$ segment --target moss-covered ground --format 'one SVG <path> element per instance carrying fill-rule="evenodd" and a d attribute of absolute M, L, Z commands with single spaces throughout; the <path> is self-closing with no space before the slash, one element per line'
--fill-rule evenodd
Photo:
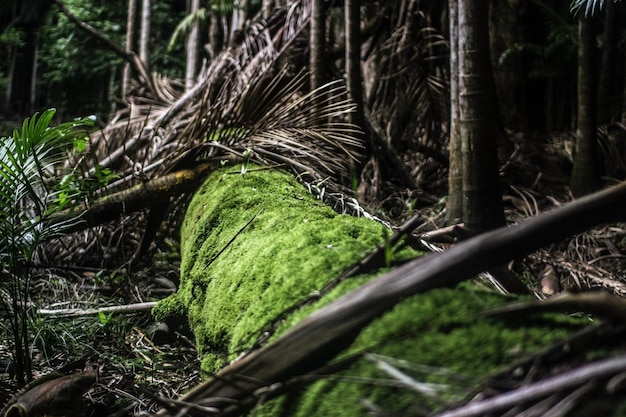
<path fill-rule="evenodd" d="M 385 234 L 382 225 L 367 219 L 337 214 L 315 198 L 291 176 L 274 170 L 257 170 L 249 168 L 245 175 L 234 169 L 218 171 L 209 177 L 191 200 L 181 231 L 181 279 L 179 291 L 156 308 L 155 314 L 160 317 L 175 313 L 186 314 L 195 336 L 204 371 L 214 373 L 248 347 L 267 323 L 289 307 L 314 293 L 382 242 Z M 350 416 L 367 415 L 366 404 L 401 413 L 424 407 L 429 410 L 442 406 L 441 401 L 451 401 L 479 386 L 487 376 L 524 356 L 568 335 L 585 323 L 561 316 L 544 316 L 540 320 L 508 322 L 499 319 L 478 317 L 478 313 L 512 300 L 467 283 L 453 289 L 441 289 L 408 298 L 364 330 L 345 354 L 368 352 L 380 355 L 377 364 L 369 357 L 364 357 L 339 374 L 314 383 L 304 391 L 293 392 L 258 409 L 260 414 L 294 416 Z M 366 281 L 375 278 L 374 274 L 347 279 L 316 303 L 308 305 L 291 315 L 280 329 L 289 327 L 313 310 Z M 440 384 L 435 387 L 436 395 L 417 394 L 380 369 L 388 363 L 419 381 Z M 422 366 L 434 367 L 446 372 L 425 371 Z"/>

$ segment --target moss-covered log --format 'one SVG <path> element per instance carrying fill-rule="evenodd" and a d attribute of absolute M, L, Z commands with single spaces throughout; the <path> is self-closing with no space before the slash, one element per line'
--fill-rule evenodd
<path fill-rule="evenodd" d="M 278 315 L 286 311 L 290 312 L 275 331 L 280 334 L 320 307 L 379 275 L 382 271 L 346 279 L 320 298 L 315 293 L 384 241 L 387 233 L 380 224 L 367 219 L 337 214 L 317 200 L 289 175 L 267 170 L 249 170 L 244 176 L 237 170 L 222 170 L 210 176 L 192 199 L 182 227 L 182 254 L 180 290 L 154 310 L 158 318 L 178 313 L 186 315 L 195 335 L 204 370 L 214 374 L 253 345 L 266 343 L 277 335 L 263 336 Z M 373 407 L 396 413 L 443 407 L 434 397 L 449 400 L 461 393 L 468 394 L 490 375 L 524 356 L 537 351 L 583 326 L 582 322 L 563 316 L 544 316 L 539 320 L 507 320 L 478 316 L 480 312 L 508 303 L 511 299 L 470 284 L 464 284 L 456 288 L 440 289 L 407 298 L 362 331 L 347 339 L 350 343 L 320 351 L 319 363 L 346 358 L 339 374 L 296 389 L 262 406 L 259 412 L 270 415 L 300 415 L 351 416 L 366 415 Z M 417 393 L 392 370 L 399 370 L 416 381 L 443 383 L 447 386 L 423 385 L 423 393 Z M 424 365 L 467 376 L 460 385 L 449 373 L 425 370 Z M 401 257 L 420 255 L 406 249 L 395 254 Z M 310 379 L 315 371 L 300 363 Z M 304 300 L 311 301 L 294 310 Z M 264 381 L 269 385 L 278 381 Z"/>

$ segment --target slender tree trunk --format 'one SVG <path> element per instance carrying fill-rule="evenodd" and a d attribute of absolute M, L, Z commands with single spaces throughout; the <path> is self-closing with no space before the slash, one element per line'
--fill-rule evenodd
<path fill-rule="evenodd" d="M 449 0 L 449 17 L 450 71 L 449 75 L 450 85 L 450 102 L 449 149 L 448 190 L 448 195 L 446 205 L 446 224 L 460 223 L 463 219 L 463 178 L 461 144 L 461 139 L 459 129 L 459 100 L 458 96 L 459 82 L 458 49 L 458 0 Z"/>
<path fill-rule="evenodd" d="M 311 0 L 311 11 L 309 41 L 310 46 L 309 57 L 310 85 L 310 91 L 314 91 L 322 86 L 327 82 L 325 61 L 326 57 L 326 32 L 324 2 L 323 0 Z M 310 111 L 312 120 L 319 121 L 319 112 L 315 101 Z M 322 101 L 322 97 L 318 97 L 318 100 Z"/>
<path fill-rule="evenodd" d="M 125 49 L 127 53 L 129 53 L 134 50 L 136 39 L 136 29 L 135 29 L 137 5 L 137 0 L 129 0 L 128 3 L 126 36 L 126 45 Z M 125 61 L 123 70 L 122 87 L 122 97 L 125 98 L 128 94 L 130 87 L 131 69 L 129 63 Z"/>
<path fill-rule="evenodd" d="M 499 114 L 490 57 L 487 12 L 487 1 L 459 0 L 458 6 L 459 50 L 459 125 L 462 145 L 463 165 L 463 189 L 464 199 L 463 216 L 466 227 L 473 233 L 479 233 L 501 226 L 505 224 L 498 170 L 497 144 L 499 133 Z"/>
<path fill-rule="evenodd" d="M 310 70 L 310 90 L 312 91 L 320 87 L 326 83 L 325 64 L 325 15 L 324 11 L 323 0 L 311 0 L 311 7 L 310 40 L 310 49 L 309 64 Z"/>
<path fill-rule="evenodd" d="M 593 28 L 593 21 L 589 18 L 582 16 L 579 21 L 578 78 L 578 102 L 576 139 L 573 170 L 570 185 L 572 193 L 577 197 L 593 192 L 600 187 L 600 177 L 597 156 L 596 131 L 597 126 L 596 103 L 596 90 L 594 70 L 595 40 Z"/>
<path fill-rule="evenodd" d="M 14 53 L 12 57 L 9 76 L 9 81 L 7 87 L 7 110 L 11 115 L 22 118 L 31 115 L 34 109 L 34 93 L 36 86 L 36 75 L 35 70 L 39 36 L 36 29 L 24 28 L 24 42 Z"/>
<path fill-rule="evenodd" d="M 11 26 L 22 34 L 22 44 L 10 49 L 8 56 L 9 65 L 7 79 L 6 95 L 3 102 L 6 112 L 12 116 L 22 118 L 30 116 L 36 109 L 37 82 L 37 59 L 40 29 L 44 24 L 53 2 L 47 1 L 36 1 L 18 0 L 10 1 L 4 0 L 3 4 L 4 12 L 3 16 L 7 19 L 6 23 L 11 22 Z M 0 32 L 6 28 L 0 27 Z"/>
<path fill-rule="evenodd" d="M 215 59 L 220 52 L 222 51 L 224 42 L 224 30 L 221 17 L 217 10 L 211 6 L 210 17 L 210 29 L 209 34 L 210 56 L 211 60 Z"/>
<path fill-rule="evenodd" d="M 522 54 L 509 54 L 506 60 L 499 62 L 500 58 L 505 51 L 515 45 L 525 45 L 531 42 L 526 35 L 527 28 L 535 23 L 529 23 L 526 18 L 530 1 L 490 1 L 489 6 L 489 19 L 491 59 L 494 67 L 494 76 L 497 94 L 500 105 L 505 110 L 501 115 L 503 124 L 514 131 L 528 132 L 533 129 L 530 118 L 531 113 L 528 108 L 529 94 L 526 76 L 530 71 L 527 65 L 528 59 Z"/>
<path fill-rule="evenodd" d="M 185 87 L 186 91 L 190 90 L 195 84 L 196 74 L 198 66 L 199 31 L 199 22 L 194 22 L 187 40 L 186 47 L 186 64 Z M 198 12 L 200 0 L 191 0 L 189 13 L 194 14 Z"/>
<path fill-rule="evenodd" d="M 617 49 L 617 42 L 619 14 L 618 6 L 612 1 L 607 1 L 604 18 L 604 27 L 602 47 L 602 54 L 598 85 L 598 119 L 599 123 L 607 123 L 614 119 L 614 105 L 616 102 L 616 95 L 614 90 L 615 80 L 615 73 Z"/>
<path fill-rule="evenodd" d="M 345 0 L 345 22 L 346 38 L 345 42 L 346 46 L 345 68 L 347 89 L 349 96 L 356 106 L 354 112 L 350 113 L 350 123 L 362 129 L 364 128 L 363 91 L 361 69 L 361 61 L 360 10 L 360 0 Z"/>
<path fill-rule="evenodd" d="M 150 0 L 142 0 L 141 21 L 141 28 L 139 44 L 139 56 L 141 60 L 144 64 L 146 68 L 150 68 L 149 61 L 149 48 L 150 26 Z"/>
<path fill-rule="evenodd" d="M 234 5 L 234 9 L 232 15 L 230 36 L 231 42 L 235 37 L 235 32 L 236 32 L 243 28 L 249 13 L 250 5 L 250 0 L 235 0 Z"/>

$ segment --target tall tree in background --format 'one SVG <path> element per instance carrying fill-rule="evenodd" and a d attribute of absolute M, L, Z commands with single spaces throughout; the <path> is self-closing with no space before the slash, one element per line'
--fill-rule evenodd
<path fill-rule="evenodd" d="M 449 156 L 448 179 L 448 194 L 446 204 L 446 224 L 460 223 L 463 219 L 463 172 L 461 148 L 461 141 L 459 129 L 459 99 L 458 95 L 459 81 L 458 50 L 458 0 L 449 0 L 449 64 L 450 68 L 449 75 L 450 110 L 449 133 Z"/>
<path fill-rule="evenodd" d="M 459 114 L 459 128 L 461 143 L 463 182 L 463 219 L 466 226 L 472 233 L 478 233 L 504 225 L 505 221 L 499 179 L 497 149 L 501 126 L 497 102 L 489 49 L 489 39 L 487 13 L 487 2 L 470 0 L 458 0 L 458 34 L 459 94 L 458 98 Z"/>
<path fill-rule="evenodd" d="M 133 51 L 135 47 L 136 37 L 137 0 L 128 0 L 128 7 L 127 21 L 126 34 L 126 41 L 125 50 L 129 52 Z M 129 91 L 131 74 L 130 75 L 131 69 L 129 63 L 125 62 L 123 70 L 122 87 L 122 97 L 125 99 Z"/>
<path fill-rule="evenodd" d="M 37 69 L 37 59 L 40 29 L 52 5 L 52 1 L 32 0 L 14 0 L 11 7 L 12 18 L 8 28 L 3 28 L 5 33 L 7 29 L 12 29 L 15 36 L 20 38 L 12 47 L 9 56 L 9 63 L 7 89 L 5 105 L 7 112 L 18 117 L 24 117 L 30 115 L 35 108 Z"/>
<path fill-rule="evenodd" d="M 274 7 L 273 0 L 263 0 L 262 3 L 262 13 L 263 19 L 267 19 L 270 17 L 273 7 Z"/>
<path fill-rule="evenodd" d="M 150 67 L 149 62 L 149 40 L 150 36 L 151 0 L 142 0 L 141 17 L 141 29 L 139 43 L 139 57 L 143 62 L 147 69 Z"/>
<path fill-rule="evenodd" d="M 233 39 L 235 33 L 243 28 L 248 17 L 250 12 L 251 5 L 250 0 L 234 0 L 234 9 L 232 14 L 230 32 L 230 38 Z"/>
<path fill-rule="evenodd" d="M 611 1 L 607 1 L 604 13 L 604 29 L 602 37 L 602 52 L 601 63 L 598 76 L 598 123 L 607 123 L 614 120 L 614 115 L 615 103 L 618 102 L 615 89 L 616 81 L 615 77 L 616 73 L 616 61 L 617 53 L 619 13 L 618 5 Z"/>
<path fill-rule="evenodd" d="M 326 23 L 325 25 L 326 16 L 324 8 L 324 0 L 311 0 L 311 10 L 309 40 L 309 74 L 310 72 L 309 85 L 310 91 L 314 91 L 324 85 L 327 81 L 325 60 L 326 58 Z M 318 113 L 318 109 L 314 107 L 310 109 L 312 118 L 316 120 Z"/>
<path fill-rule="evenodd" d="M 598 189 L 600 185 L 600 178 L 596 138 L 597 120 L 596 82 L 594 70 L 595 62 L 595 36 L 592 18 L 581 14 L 579 21 L 578 72 L 578 94 L 576 139 L 574 155 L 574 165 L 570 185 L 572 193 L 578 197 L 592 192 Z"/>
<path fill-rule="evenodd" d="M 199 42 L 199 23 L 196 19 L 193 23 L 187 39 L 186 48 L 186 64 L 185 85 L 185 89 L 188 90 L 194 85 L 198 66 Z M 191 0 L 189 14 L 196 14 L 199 9 L 199 0 Z"/>
<path fill-rule="evenodd" d="M 309 60 L 310 82 L 310 90 L 312 91 L 320 87 L 326 83 L 325 63 L 325 16 L 323 0 L 311 0 L 311 14 L 309 39 L 310 51 Z"/>
<path fill-rule="evenodd" d="M 364 128 L 363 87 L 362 89 L 361 61 L 361 43 L 360 24 L 361 20 L 360 11 L 360 0 L 345 0 L 345 40 L 346 48 L 345 67 L 346 81 L 348 93 L 355 106 L 355 111 L 350 114 L 350 123 L 362 129 Z"/>

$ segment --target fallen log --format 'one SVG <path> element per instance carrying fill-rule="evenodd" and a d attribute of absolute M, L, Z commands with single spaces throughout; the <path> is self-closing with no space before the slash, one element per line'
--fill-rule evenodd
<path fill-rule="evenodd" d="M 281 398 L 254 410 L 262 415 L 368 415 L 361 399 L 386 411 L 403 413 L 421 406 L 434 410 L 442 407 L 390 386 L 360 358 L 363 352 L 375 352 L 413 363 L 442 367 L 455 372 L 467 373 L 476 381 L 512 361 L 508 352 L 521 348 L 528 355 L 588 323 L 558 315 L 536 321 L 524 316 L 514 325 L 479 313 L 509 303 L 511 299 L 467 285 L 449 289 L 481 272 L 499 266 L 550 243 L 555 242 L 596 225 L 624 220 L 623 208 L 626 202 L 626 184 L 615 187 L 516 225 L 472 238 L 440 254 L 421 256 L 391 270 L 345 280 L 320 301 L 310 295 L 330 277 L 341 273 L 384 237 L 379 225 L 364 219 L 345 219 L 324 209 L 289 176 L 274 172 L 250 172 L 244 176 L 221 172 L 211 175 L 193 198 L 182 229 L 181 287 L 178 293 L 156 308 L 159 317 L 177 313 L 186 315 L 196 336 L 204 369 L 216 375 L 181 398 L 187 415 L 202 415 L 204 406 L 227 415 L 237 415 L 282 394 Z M 317 248 L 310 253 L 333 252 L 333 248 L 347 248 L 348 255 L 329 262 L 309 254 L 302 240 Z M 345 368 L 343 378 L 369 378 L 370 384 L 361 384 L 326 378 L 323 373 Z M 277 329 L 265 326 L 276 315 L 295 304 L 299 306 Z M 304 392 L 301 381 L 323 379 Z M 272 258 L 280 260 L 269 271 L 263 266 Z M 338 229 L 330 225 L 345 221 L 351 226 Z M 337 246 L 332 239 L 350 237 Z M 301 227 L 309 223 L 317 225 L 315 230 Z M 325 217 L 330 224 L 319 226 Z M 377 374 L 378 383 L 370 383 Z"/>

